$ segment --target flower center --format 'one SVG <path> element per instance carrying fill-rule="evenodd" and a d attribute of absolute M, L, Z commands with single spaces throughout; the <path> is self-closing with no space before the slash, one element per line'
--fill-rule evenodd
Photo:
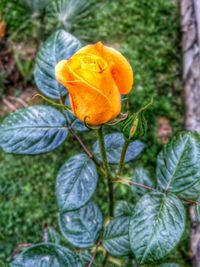
<path fill-rule="evenodd" d="M 97 72 L 101 73 L 102 72 L 107 68 L 107 63 L 103 58 L 96 56 L 92 55 L 92 56 L 87 55 L 89 56 L 85 56 L 82 58 L 81 67 L 82 69 L 86 69 L 90 71 Z"/>

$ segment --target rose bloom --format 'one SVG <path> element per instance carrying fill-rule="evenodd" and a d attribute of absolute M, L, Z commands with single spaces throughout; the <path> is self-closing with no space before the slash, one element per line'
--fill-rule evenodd
<path fill-rule="evenodd" d="M 70 103 L 74 114 L 82 121 L 86 120 L 89 125 L 98 125 L 103 124 L 112 120 L 121 112 L 121 94 L 128 94 L 133 86 L 133 72 L 131 66 L 122 54 L 110 47 L 104 46 L 100 41 L 97 44 L 85 46 L 78 51 L 68 60 L 61 60 L 56 66 L 55 71 L 56 79 L 68 89 L 70 98 Z"/>

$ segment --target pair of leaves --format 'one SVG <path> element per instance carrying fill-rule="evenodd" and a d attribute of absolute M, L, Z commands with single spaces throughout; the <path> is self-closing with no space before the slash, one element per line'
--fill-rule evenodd
<path fill-rule="evenodd" d="M 185 211 L 182 203 L 175 195 L 171 194 L 167 195 L 162 193 L 152 192 L 153 193 L 147 194 L 140 199 L 134 208 L 127 203 L 121 202 L 118 209 L 120 211 L 114 214 L 119 217 L 117 217 L 110 221 L 105 230 L 103 240 L 103 244 L 105 248 L 111 255 L 119 257 L 134 254 L 139 264 L 152 263 L 166 256 L 176 245 L 180 239 L 185 229 Z"/>
<path fill-rule="evenodd" d="M 80 258 L 74 253 L 70 250 L 68 248 L 53 244 L 54 243 L 42 243 L 31 247 L 27 249 L 16 257 L 12 264 L 12 267 L 39 267 L 43 266 L 48 267 L 83 267 L 83 264 L 81 262 Z"/>
<path fill-rule="evenodd" d="M 108 161 L 111 164 L 118 164 L 120 159 L 122 149 L 125 141 L 122 133 L 113 133 L 111 134 L 105 135 L 105 145 Z M 126 154 L 125 158 L 125 162 L 128 162 L 136 158 L 143 150 L 145 146 L 144 145 L 141 141 L 134 141 L 129 144 Z M 93 149 L 94 153 L 99 160 L 101 160 L 101 156 L 99 143 L 98 141 L 93 145 Z"/>
<path fill-rule="evenodd" d="M 134 210 L 130 223 L 129 235 L 131 248 L 139 263 L 141 264 L 154 262 L 166 256 L 176 245 L 182 236 L 185 226 L 185 212 L 182 203 L 175 195 L 182 197 L 180 198 L 198 199 L 200 191 L 200 138 L 198 134 L 194 132 L 181 132 L 172 139 L 164 148 L 158 156 L 156 176 L 157 180 L 157 190 L 165 191 L 163 193 L 153 192 L 142 197 L 137 204 Z M 154 187 L 153 183 L 148 174 L 144 169 L 136 169 L 134 174 L 133 181 L 148 185 L 149 186 Z M 142 194 L 146 192 L 146 190 L 137 188 L 133 184 L 132 189 L 135 194 L 140 196 Z M 199 206 L 196 206 L 196 213 L 198 217 Z"/>
<path fill-rule="evenodd" d="M 80 154 L 72 157 L 62 166 L 58 174 L 56 184 L 56 191 L 57 201 L 60 213 L 59 218 L 59 222 L 61 231 L 66 239 L 72 244 L 77 247 L 84 248 L 92 246 L 96 241 L 98 237 L 100 231 L 102 227 L 103 221 L 101 212 L 97 206 L 91 202 L 87 203 L 91 198 L 96 188 L 97 182 L 98 177 L 96 167 L 92 160 L 88 158 L 88 156 L 84 154 Z"/>
<path fill-rule="evenodd" d="M 106 228 L 104 235 L 104 240 L 103 244 L 109 253 L 115 256 L 122 256 L 130 254 L 130 247 L 136 258 L 138 263 L 142 264 L 154 262 L 166 256 L 177 244 L 181 237 L 185 228 L 185 211 L 181 201 L 174 194 L 166 194 L 153 192 L 141 198 L 134 209 L 133 214 L 130 220 L 129 236 L 127 230 L 128 220 L 121 211 L 118 213 L 123 216 L 116 218 L 110 222 Z M 167 191 L 177 193 L 178 187 L 172 186 L 169 189 L 166 184 L 170 185 L 178 181 L 178 185 L 186 190 L 181 182 L 186 178 L 185 182 L 192 181 L 192 183 L 197 183 L 199 171 L 199 136 L 194 133 L 189 133 L 185 132 L 178 135 L 167 145 L 158 157 L 157 173 L 162 174 L 163 178 L 158 183 L 158 188 Z M 137 168 L 134 173 L 133 181 L 141 183 L 154 188 L 154 184 L 148 173 L 143 168 Z M 136 195 L 141 196 L 147 190 L 132 186 L 132 190 Z M 120 233 L 119 230 L 124 229 Z"/>

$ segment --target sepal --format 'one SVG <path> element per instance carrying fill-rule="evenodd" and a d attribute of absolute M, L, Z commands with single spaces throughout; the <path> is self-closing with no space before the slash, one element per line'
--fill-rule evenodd
<path fill-rule="evenodd" d="M 125 138 L 131 141 L 138 139 L 139 139 L 144 136 L 147 130 L 147 123 L 146 119 L 144 115 L 145 111 L 153 104 L 153 99 L 151 99 L 148 103 L 137 112 L 133 114 L 129 114 L 125 120 L 121 122 L 121 126 L 123 134 L 124 134 Z"/>

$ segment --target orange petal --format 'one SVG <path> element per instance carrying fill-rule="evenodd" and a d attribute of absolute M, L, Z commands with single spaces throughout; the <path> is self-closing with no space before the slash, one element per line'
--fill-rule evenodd
<path fill-rule="evenodd" d="M 67 87 L 70 94 L 70 100 L 72 108 L 74 113 L 80 120 L 84 121 L 85 117 L 87 117 L 87 123 L 93 125 L 99 125 L 107 122 L 115 118 L 119 114 L 121 110 L 121 106 L 120 95 L 116 87 L 111 90 L 112 100 L 109 98 L 96 88 L 89 84 L 85 81 L 80 78 L 77 74 L 73 72 L 69 66 L 68 61 L 63 60 L 56 65 L 55 71 L 56 79 L 62 84 Z"/>
<path fill-rule="evenodd" d="M 57 81 L 63 85 L 66 86 L 66 82 L 71 80 L 74 78 L 70 75 L 72 74 L 68 71 L 68 65 L 67 60 L 63 60 L 61 61 L 56 65 L 55 70 L 55 76 Z"/>
<path fill-rule="evenodd" d="M 96 44 L 92 45 L 88 45 L 79 50 L 77 53 L 89 53 L 97 55 L 102 57 L 106 60 L 109 65 L 112 75 L 118 87 L 121 94 L 128 94 L 132 88 L 134 82 L 134 78 L 132 69 L 129 63 L 123 55 L 119 52 L 111 47 L 105 46 L 100 42 Z"/>
<path fill-rule="evenodd" d="M 133 86 L 134 80 L 133 72 L 131 66 L 124 56 L 114 49 L 113 48 L 105 47 L 106 48 L 105 51 L 106 51 L 104 59 L 105 58 L 108 62 L 112 62 L 113 61 L 114 62 L 110 64 L 111 72 L 116 83 L 118 87 L 121 94 L 128 94 L 131 90 Z"/>
<path fill-rule="evenodd" d="M 76 64 L 76 66 L 80 66 L 85 58 L 85 54 L 80 54 L 73 56 L 68 62 L 68 66 L 75 79 L 83 81 L 93 88 L 93 90 L 95 90 L 104 95 L 109 101 L 113 107 L 113 109 L 114 113 L 119 111 L 120 108 L 121 110 L 121 100 L 119 91 L 117 86 L 112 76 L 109 68 L 106 62 L 105 63 L 104 67 L 101 72 L 100 70 L 96 71 L 96 67 L 99 68 L 96 66 L 94 66 L 95 71 L 91 71 L 90 67 L 86 66 L 86 68 L 75 67 Z M 97 62 L 98 64 L 100 59 L 101 61 L 101 57 L 96 57 Z M 79 61 L 80 59 L 80 63 L 76 63 Z"/>
<path fill-rule="evenodd" d="M 72 82 L 68 82 L 67 85 L 68 89 L 70 93 L 70 100 L 73 111 L 76 116 L 82 121 L 86 118 L 86 122 L 91 125 L 98 125 L 103 124 L 113 119 L 120 113 L 121 107 L 117 110 L 113 107 L 111 103 L 106 97 L 95 90 L 83 81 L 74 81 Z"/>

